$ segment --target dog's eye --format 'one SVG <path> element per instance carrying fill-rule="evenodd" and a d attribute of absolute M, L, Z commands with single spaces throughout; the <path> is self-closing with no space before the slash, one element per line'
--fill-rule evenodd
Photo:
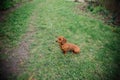
<path fill-rule="evenodd" d="M 61 38 L 58 39 L 61 40 Z"/>

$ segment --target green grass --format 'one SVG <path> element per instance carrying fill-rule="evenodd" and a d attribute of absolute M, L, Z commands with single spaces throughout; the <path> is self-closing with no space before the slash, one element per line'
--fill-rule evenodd
<path fill-rule="evenodd" d="M 25 3 L 17 9 L 11 13 L 8 13 L 5 18 L 6 19 L 2 22 L 0 22 L 1 29 L 0 32 L 0 38 L 2 45 L 4 44 L 4 46 L 1 46 L 0 47 L 1 48 L 8 46 L 6 47 L 12 47 L 17 44 L 18 40 L 22 37 L 21 36 L 26 30 L 28 26 L 28 24 L 27 26 L 29 18 L 32 13 L 32 12 L 37 4 L 38 4 L 39 1 L 35 1 L 33 2 L 27 2 Z"/>
<path fill-rule="evenodd" d="M 119 28 L 114 28 L 105 24 L 101 21 L 90 16 L 86 15 L 80 15 L 75 12 L 75 6 L 80 4 L 76 3 L 65 0 L 41 0 L 38 5 L 34 6 L 35 5 L 29 5 L 35 7 L 35 12 L 33 12 L 36 17 L 36 19 L 32 22 L 36 25 L 34 27 L 36 31 L 34 35 L 33 36 L 34 41 L 30 46 L 29 60 L 23 65 L 25 69 L 25 71 L 18 76 L 17 80 L 29 80 L 27 79 L 33 80 L 31 79 L 40 80 L 114 80 L 120 78 L 117 76 L 120 76 L 119 69 L 120 61 L 119 63 L 120 57 L 119 59 L 120 47 L 119 48 L 120 41 Z M 62 35 L 66 37 L 68 41 L 77 44 L 81 49 L 81 53 L 76 55 L 71 53 L 70 52 L 65 55 L 63 55 L 58 45 L 55 41 L 57 37 L 57 36 Z M 29 25 L 29 20 L 28 22 L 27 20 L 28 24 L 26 23 L 25 25 Z M 29 14 L 28 10 L 29 9 L 25 9 Z M 10 37 L 14 38 L 14 35 Z M 14 25 L 15 24 L 11 24 L 10 26 Z M 26 21 L 21 18 L 21 20 Z M 17 27 L 18 23 L 16 23 Z"/>

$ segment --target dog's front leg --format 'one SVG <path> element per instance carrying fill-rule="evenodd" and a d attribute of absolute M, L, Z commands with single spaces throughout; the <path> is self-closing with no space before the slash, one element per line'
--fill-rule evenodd
<path fill-rule="evenodd" d="M 66 51 L 63 51 L 64 55 L 66 54 Z"/>

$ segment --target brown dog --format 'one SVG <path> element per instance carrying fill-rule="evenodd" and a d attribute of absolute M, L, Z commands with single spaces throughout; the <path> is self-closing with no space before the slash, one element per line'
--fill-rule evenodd
<path fill-rule="evenodd" d="M 66 52 L 71 51 L 76 54 L 80 52 L 80 48 L 76 45 L 71 43 L 67 43 L 67 41 L 63 36 L 59 36 L 56 42 L 58 42 L 60 47 L 64 54 L 66 54 Z"/>

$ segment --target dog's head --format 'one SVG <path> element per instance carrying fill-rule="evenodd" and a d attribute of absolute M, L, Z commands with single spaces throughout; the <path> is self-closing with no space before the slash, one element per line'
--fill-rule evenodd
<path fill-rule="evenodd" d="M 68 41 L 62 36 L 60 36 L 58 37 L 56 42 L 57 42 L 62 45 L 66 43 Z"/>

